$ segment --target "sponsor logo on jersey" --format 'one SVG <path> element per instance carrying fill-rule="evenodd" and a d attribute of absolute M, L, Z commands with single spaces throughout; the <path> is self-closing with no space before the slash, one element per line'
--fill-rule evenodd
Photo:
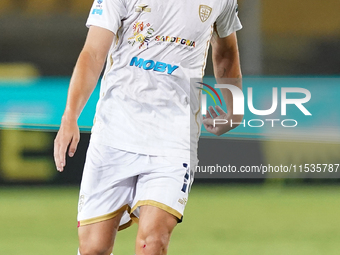
<path fill-rule="evenodd" d="M 144 12 L 142 11 L 147 12 L 151 12 L 151 8 L 147 6 L 149 5 L 146 4 L 140 4 L 135 7 L 135 12 Z"/>
<path fill-rule="evenodd" d="M 156 72 L 166 73 L 170 75 L 177 69 L 180 67 L 175 65 L 173 67 L 172 65 L 162 62 L 156 62 L 152 60 L 145 60 L 142 58 L 133 57 L 130 63 L 130 66 L 134 66 L 139 68 L 143 68 L 143 69 L 148 71 L 152 70 Z"/>
<path fill-rule="evenodd" d="M 93 9 L 92 14 L 93 15 L 102 15 L 103 13 L 103 9 Z"/>
<path fill-rule="evenodd" d="M 176 44 L 181 45 L 182 45 L 194 48 L 196 47 L 196 42 L 194 41 L 189 40 L 178 37 L 164 36 L 156 36 L 155 39 L 155 41 L 160 42 L 167 42 Z"/>
<path fill-rule="evenodd" d="M 90 14 L 95 15 L 102 15 L 103 13 L 102 5 L 103 1 L 104 0 L 97 0 L 97 3 L 92 11 L 92 13 Z"/>
<path fill-rule="evenodd" d="M 128 43 L 133 46 L 137 43 L 139 45 L 139 49 L 143 49 L 148 48 L 150 40 L 154 32 L 154 30 L 151 25 L 150 23 L 144 24 L 146 23 L 138 21 L 133 24 L 133 36 L 129 38 L 128 39 Z"/>
<path fill-rule="evenodd" d="M 212 12 L 212 8 L 206 5 L 200 5 L 199 8 L 199 16 L 201 20 L 203 23 L 208 20 Z"/>

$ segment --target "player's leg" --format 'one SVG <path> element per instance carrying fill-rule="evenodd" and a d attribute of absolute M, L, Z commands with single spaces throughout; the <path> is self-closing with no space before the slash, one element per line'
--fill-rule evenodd
<path fill-rule="evenodd" d="M 130 209 L 129 205 L 132 201 L 136 183 L 137 176 L 131 176 L 131 172 L 129 166 L 136 168 L 133 163 L 138 155 L 119 150 L 103 145 L 91 142 L 87 154 L 83 175 L 79 197 L 78 214 L 79 253 L 82 255 L 108 255 L 111 253 L 115 238 L 118 228 L 122 229 L 132 224 L 129 214 Z"/>
<path fill-rule="evenodd" d="M 188 195 L 192 178 L 190 178 L 190 169 L 188 160 L 173 157 L 145 156 L 140 156 L 141 159 L 148 162 L 143 173 L 139 175 L 136 187 L 136 193 L 131 211 L 134 216 L 139 217 L 139 224 L 136 242 L 136 255 L 166 255 L 171 234 L 176 224 L 182 220 L 183 213 L 188 199 Z"/>
<path fill-rule="evenodd" d="M 171 234 L 173 230 L 177 223 L 178 219 L 173 215 L 157 207 L 152 206 L 148 205 L 140 206 L 140 213 L 138 230 L 136 242 L 136 255 L 166 255 L 170 239 Z"/>
<path fill-rule="evenodd" d="M 82 226 L 78 228 L 79 244 L 79 251 L 80 255 L 110 255 L 112 251 L 116 235 L 123 212 L 121 212 L 115 217 L 111 219 L 104 221 L 88 225 Z"/>

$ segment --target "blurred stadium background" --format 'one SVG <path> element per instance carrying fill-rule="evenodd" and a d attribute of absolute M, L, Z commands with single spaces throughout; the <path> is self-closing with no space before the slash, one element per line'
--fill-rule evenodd
<path fill-rule="evenodd" d="M 56 173 L 53 161 L 53 141 L 66 100 L 68 82 L 78 55 L 84 42 L 87 30 L 85 22 L 93 0 L 0 0 L 0 255 L 76 254 L 77 244 L 76 218 L 78 191 L 96 99 L 98 95 L 96 91 L 80 120 L 83 132 L 76 157 L 68 160 L 65 174 Z M 218 157 L 234 165 L 340 163 L 339 96 L 340 50 L 340 2 L 336 0 L 321 1 L 313 0 L 239 0 L 239 13 L 244 29 L 238 33 L 243 73 L 253 87 L 255 78 L 274 78 L 286 82 L 282 86 L 289 85 L 286 78 L 303 79 L 313 79 L 312 94 L 314 121 L 302 123 L 304 128 L 298 134 L 255 134 L 235 132 L 218 140 L 203 134 L 200 149 L 201 164 L 213 164 Z M 271 176 L 254 176 L 257 178 L 208 178 L 204 176 L 196 179 L 186 211 L 184 222 L 178 226 L 171 242 L 169 254 L 229 254 L 294 255 L 339 254 L 340 205 L 339 178 L 269 178 Z M 119 234 L 114 255 L 134 254 L 134 241 L 136 226 Z M 206 75 L 212 76 L 212 66 L 209 60 Z M 308 126 L 314 126 L 313 132 L 309 132 Z"/>

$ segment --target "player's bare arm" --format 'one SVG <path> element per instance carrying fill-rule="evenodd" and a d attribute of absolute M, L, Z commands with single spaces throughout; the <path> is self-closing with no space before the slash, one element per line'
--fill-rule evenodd
<path fill-rule="evenodd" d="M 224 38 L 220 38 L 216 32 L 211 40 L 212 50 L 212 57 L 215 77 L 218 84 L 224 84 L 227 78 L 229 84 L 231 83 L 241 89 L 242 89 L 242 75 L 240 65 L 239 52 L 238 48 L 236 32 Z M 227 89 L 221 89 L 222 94 L 227 107 L 227 112 L 223 111 L 221 107 L 216 106 L 216 111 L 211 105 L 209 108 L 209 113 L 204 118 L 203 123 L 207 131 L 219 136 L 229 131 L 238 125 L 230 125 L 231 121 L 234 123 L 238 123 L 242 121 L 244 115 L 233 115 L 233 98 L 231 92 Z M 228 120 L 228 124 L 224 124 L 214 125 L 213 119 L 215 118 Z"/>
<path fill-rule="evenodd" d="M 104 65 L 108 52 L 114 37 L 114 33 L 106 29 L 94 26 L 91 26 L 88 33 L 84 47 L 79 56 L 70 83 L 66 107 L 62 119 L 59 131 L 55 139 L 54 148 L 54 159 L 58 171 L 62 172 L 66 164 L 66 151 L 69 146 L 68 154 L 71 158 L 76 151 L 80 136 L 79 129 L 77 122 L 81 112 L 94 89 Z"/>

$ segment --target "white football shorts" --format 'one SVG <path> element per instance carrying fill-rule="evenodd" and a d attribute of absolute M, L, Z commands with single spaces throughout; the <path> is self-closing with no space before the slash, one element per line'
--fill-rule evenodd
<path fill-rule="evenodd" d="M 189 165 L 189 161 L 182 158 L 144 155 L 120 150 L 109 146 L 99 144 L 91 141 L 87 153 L 80 191 L 78 209 L 78 227 L 103 221 L 114 218 L 119 212 L 124 212 L 120 224 L 119 231 L 129 226 L 134 222 L 138 222 L 140 206 L 147 205 L 155 206 L 168 212 L 176 217 L 180 223 L 181 222 L 185 206 L 187 202 L 189 190 L 193 179 Z"/>

